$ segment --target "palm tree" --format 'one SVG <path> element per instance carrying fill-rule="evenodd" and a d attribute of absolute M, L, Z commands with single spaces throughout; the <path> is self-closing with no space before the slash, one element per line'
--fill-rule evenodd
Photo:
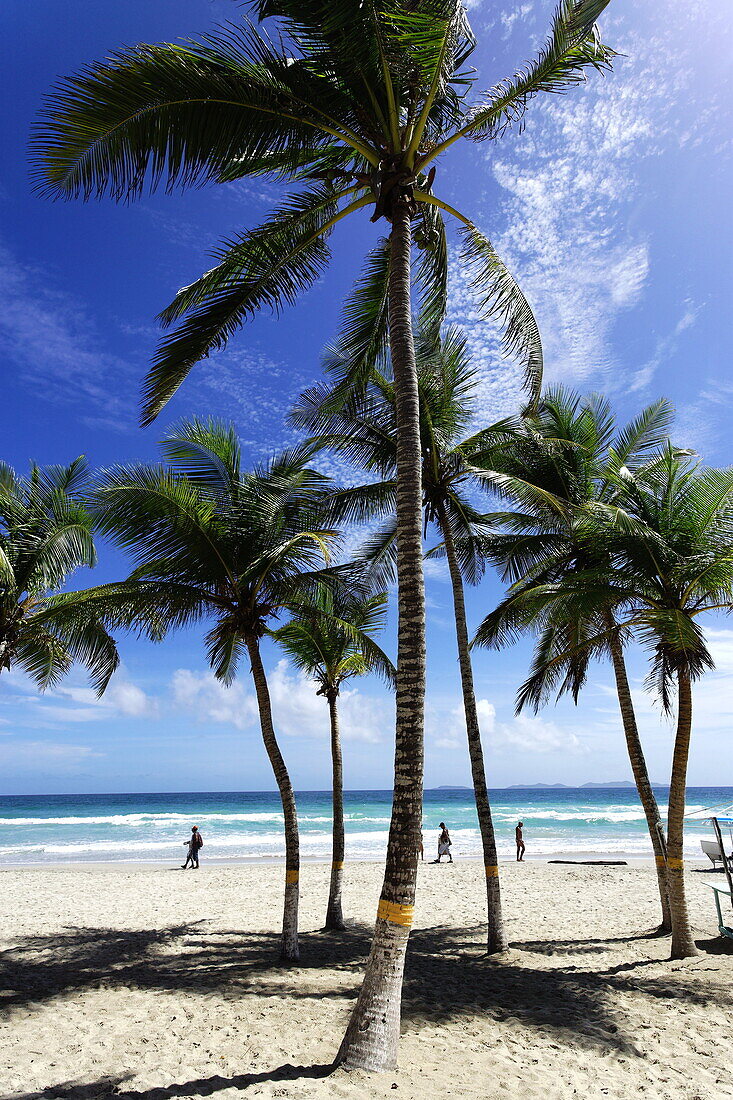
<path fill-rule="evenodd" d="M 475 413 L 471 399 L 477 377 L 468 360 L 465 339 L 457 329 L 448 329 L 436 345 L 431 333 L 419 333 L 416 344 L 421 440 L 424 531 L 433 524 L 441 542 L 430 554 L 446 556 L 451 580 L 466 729 L 484 861 L 487 896 L 487 953 L 504 951 L 506 942 L 502 916 L 497 851 L 489 800 L 470 655 L 463 580 L 477 584 L 485 571 L 480 546 L 489 529 L 469 499 L 469 489 L 480 487 L 484 474 L 471 463 L 484 461 L 512 441 L 518 426 L 507 420 L 468 437 L 463 436 Z M 359 464 L 364 469 L 381 480 L 335 493 L 335 505 L 340 519 L 389 518 L 361 552 L 376 584 L 386 583 L 393 575 L 397 542 L 394 504 L 397 457 L 397 432 L 394 383 L 375 368 L 365 394 L 334 410 L 333 391 L 323 384 L 304 393 L 290 418 L 296 426 L 319 433 L 309 441 L 312 445 L 328 448 Z M 329 357 L 331 371 L 340 374 L 340 359 L 338 346 Z"/>
<path fill-rule="evenodd" d="M 162 444 L 166 464 L 121 467 L 104 473 L 95 492 L 95 509 L 100 529 L 133 554 L 139 564 L 127 581 L 94 589 L 94 605 L 110 624 L 143 632 L 156 640 L 177 629 L 204 621 L 210 624 L 205 640 L 207 656 L 216 678 L 228 686 L 235 678 L 241 657 L 247 652 L 255 688 L 263 740 L 281 798 L 285 830 L 286 860 L 281 958 L 288 961 L 298 960 L 299 841 L 296 804 L 291 781 L 276 737 L 268 686 L 259 645 L 272 620 L 310 592 L 315 568 L 324 558 L 335 533 L 324 525 L 319 511 L 327 494 L 326 479 L 307 467 L 311 451 L 301 449 L 285 453 L 249 474 L 242 471 L 240 450 L 234 429 L 214 421 L 182 423 Z"/>
<path fill-rule="evenodd" d="M 420 521 L 421 495 L 418 408 L 411 307 L 412 234 L 420 256 L 416 269 L 424 318 L 437 329 L 445 314 L 447 255 L 443 213 L 461 223 L 463 258 L 480 301 L 478 314 L 501 320 L 507 349 L 522 358 L 532 389 L 539 387 L 542 362 L 539 333 L 528 303 L 490 243 L 471 220 L 432 192 L 437 159 L 460 139 L 493 140 L 520 123 L 531 100 L 542 92 L 561 92 L 585 79 L 586 69 L 609 70 L 614 53 L 600 42 L 595 23 L 609 0 L 560 0 L 547 43 L 534 61 L 468 106 L 465 100 L 475 76 L 463 67 L 475 43 L 461 0 L 342 0 L 255 0 L 256 17 L 276 19 L 272 39 L 248 22 L 189 43 L 130 47 L 63 83 L 47 104 L 33 144 L 39 185 L 53 196 L 135 198 L 148 186 L 186 186 L 263 176 L 292 185 L 305 179 L 308 189 L 290 192 L 262 225 L 223 243 L 213 268 L 179 293 L 160 317 L 165 325 L 180 324 L 160 346 L 146 385 L 143 420 L 151 421 L 197 362 L 222 345 L 262 305 L 278 310 L 319 278 L 330 258 L 326 240 L 338 222 L 367 207 L 390 224 L 389 239 L 378 242 L 346 307 L 353 351 L 343 392 L 360 383 L 389 339 L 395 382 L 399 440 L 397 512 L 400 552 L 398 564 L 399 654 L 396 693 L 395 793 L 384 879 L 365 982 L 338 1058 L 354 1067 L 384 1069 L 396 1063 L 402 974 L 413 909 L 422 789 L 425 646 Z"/>
<path fill-rule="evenodd" d="M 391 662 L 372 637 L 383 628 L 386 614 L 387 596 L 383 594 L 355 598 L 332 586 L 322 586 L 298 608 L 291 621 L 272 633 L 295 665 L 313 679 L 318 686 L 317 694 L 325 697 L 329 710 L 332 769 L 333 830 L 331 877 L 325 925 L 326 930 L 343 930 L 342 895 L 343 867 L 345 855 L 342 754 L 337 700 L 343 683 L 354 677 L 376 672 L 393 683 L 395 671 Z"/>
<path fill-rule="evenodd" d="M 692 726 L 692 683 L 714 666 L 698 617 L 713 611 L 733 612 L 733 469 L 706 469 L 668 444 L 660 460 L 635 473 L 620 471 L 623 507 L 644 525 L 626 529 L 613 536 L 614 586 L 618 586 L 617 598 L 625 610 L 620 627 L 634 631 L 651 654 L 651 669 L 647 684 L 659 695 L 665 713 L 672 713 L 676 689 L 677 716 L 669 792 L 667 873 L 672 927 L 671 957 L 676 960 L 697 954 L 689 923 L 685 892 L 683 853 L 686 777 Z"/>
<path fill-rule="evenodd" d="M 87 667 L 92 683 L 101 697 L 119 661 L 115 644 L 95 615 L 89 613 L 85 592 L 62 594 L 58 592 L 77 568 L 96 564 L 92 517 L 81 499 L 88 481 L 87 461 L 81 456 L 67 466 L 31 466 L 29 477 L 19 476 L 5 463 L 0 463 L 0 672 L 16 668 L 28 674 L 42 690 L 57 683 L 77 661 Z"/>
<path fill-rule="evenodd" d="M 617 629 L 611 596 L 594 584 L 585 606 L 569 615 L 555 597 L 556 585 L 577 584 L 577 575 L 604 574 L 609 568 L 610 554 L 593 521 L 593 516 L 615 516 L 619 469 L 636 470 L 665 439 L 674 413 L 663 399 L 647 407 L 629 424 L 619 431 L 608 403 L 596 397 L 583 399 L 560 386 L 546 394 L 535 415 L 527 421 L 527 430 L 511 445 L 490 458 L 502 474 L 496 486 L 518 504 L 519 511 L 494 516 L 509 529 L 484 543 L 484 550 L 513 584 L 506 599 L 483 621 L 476 634 L 475 644 L 501 647 L 525 630 L 539 633 L 531 675 L 518 694 L 518 711 L 529 703 L 536 711 L 556 686 L 576 699 L 585 681 L 590 655 L 579 643 L 601 632 L 607 641 L 605 655 L 611 659 L 628 755 L 655 854 L 661 909 L 661 930 L 671 931 L 666 871 L 666 842 L 659 809 L 649 775 L 639 734 L 623 653 L 623 633 Z M 569 656 L 565 665 L 557 659 L 560 652 Z"/>
<path fill-rule="evenodd" d="M 733 470 L 701 469 L 689 457 L 668 444 L 661 454 L 634 472 L 624 465 L 617 472 L 618 512 L 595 510 L 593 531 L 588 523 L 588 541 L 608 546 L 608 558 L 601 567 L 597 561 L 555 582 L 540 583 L 524 598 L 531 615 L 533 601 L 544 604 L 552 617 L 554 604 L 561 622 L 583 621 L 596 626 L 551 648 L 542 663 L 575 673 L 572 664 L 578 650 L 582 661 L 606 651 L 614 634 L 621 640 L 637 636 L 650 652 L 652 667 L 646 685 L 657 692 L 666 714 L 673 711 L 675 687 L 677 694 L 677 719 L 669 794 L 666 873 L 672 930 L 671 957 L 677 959 L 697 954 L 689 924 L 684 883 L 683 844 L 686 777 L 692 722 L 692 682 L 714 665 L 697 618 L 707 612 L 733 609 Z M 615 623 L 610 629 L 591 612 L 594 605 L 597 612 L 612 609 Z M 520 606 L 518 625 L 524 613 Z"/>

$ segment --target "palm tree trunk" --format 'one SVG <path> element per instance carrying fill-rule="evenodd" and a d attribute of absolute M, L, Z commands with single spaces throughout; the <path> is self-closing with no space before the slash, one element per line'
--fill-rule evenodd
<path fill-rule="evenodd" d="M 680 959 L 695 956 L 698 952 L 693 939 L 689 921 L 684 882 L 683 844 L 687 769 L 692 719 L 692 694 L 689 670 L 681 668 L 678 673 L 678 720 L 674 747 L 670 785 L 668 817 L 668 845 L 667 872 L 672 928 L 671 959 Z"/>
<path fill-rule="evenodd" d="M 622 647 L 616 629 L 616 623 L 610 611 L 605 618 L 609 636 L 609 645 L 614 671 L 623 728 L 629 757 L 638 793 L 644 810 L 655 858 L 662 915 L 660 930 L 670 932 L 672 928 L 668 894 L 666 859 L 667 854 L 663 827 L 658 805 L 650 781 L 636 721 L 633 703 L 628 681 Z"/>
<path fill-rule="evenodd" d="M 392 1069 L 396 1065 L 400 1026 L 401 993 L 405 956 L 413 914 L 422 811 L 425 668 L 425 615 L 421 520 L 422 500 L 418 389 L 411 315 L 410 274 L 411 242 L 411 204 L 405 197 L 394 202 L 391 235 L 388 315 L 397 422 L 397 504 L 398 654 L 396 685 L 396 716 L 394 792 L 385 871 L 372 946 L 361 990 L 337 1058 L 349 1067 L 377 1070 Z"/>
<path fill-rule="evenodd" d="M 327 695 L 330 718 L 332 768 L 332 794 L 333 816 L 332 859 L 330 887 L 325 926 L 326 930 L 343 930 L 345 926 L 342 911 L 342 884 L 345 849 L 342 758 L 337 702 L 337 692 L 329 691 Z"/>
<path fill-rule="evenodd" d="M 457 643 L 469 753 L 479 826 L 482 843 L 487 894 L 487 954 L 505 951 L 507 944 L 503 921 L 497 851 L 486 779 L 483 752 L 476 703 L 467 627 L 463 582 L 448 517 L 442 501 L 438 507 L 440 523 L 452 585 Z"/>
<path fill-rule="evenodd" d="M 295 797 L 288 772 L 277 741 L 273 724 L 269 690 L 259 648 L 258 639 L 249 636 L 246 641 L 251 663 L 251 668 L 257 699 L 263 740 L 279 790 L 284 818 L 286 855 L 285 872 L 285 889 L 282 932 L 281 960 L 290 962 L 299 960 L 298 927 L 299 880 L 299 833 Z"/>

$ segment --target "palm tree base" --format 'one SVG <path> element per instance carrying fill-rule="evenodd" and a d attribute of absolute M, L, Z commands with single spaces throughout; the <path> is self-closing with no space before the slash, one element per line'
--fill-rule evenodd
<path fill-rule="evenodd" d="M 346 1069 L 359 1069 L 377 1072 L 396 1069 L 400 1028 L 402 982 L 409 929 L 378 917 L 362 987 L 345 1035 L 335 1061 Z"/>

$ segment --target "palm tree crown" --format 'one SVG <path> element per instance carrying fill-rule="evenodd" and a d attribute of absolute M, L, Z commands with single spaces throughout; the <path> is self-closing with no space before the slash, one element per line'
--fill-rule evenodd
<path fill-rule="evenodd" d="M 473 585 L 480 580 L 486 563 L 480 548 L 489 531 L 484 514 L 475 507 L 475 495 L 488 479 L 483 465 L 493 461 L 498 451 L 514 441 L 520 423 L 511 418 L 469 435 L 465 434 L 475 414 L 473 396 L 478 380 L 467 354 L 465 339 L 458 329 L 448 328 L 437 343 L 430 332 L 420 331 L 416 343 L 424 533 L 434 524 L 441 536 L 446 522 L 450 525 L 464 579 Z M 363 392 L 334 407 L 334 387 L 324 383 L 304 392 L 290 416 L 292 424 L 314 433 L 309 441 L 312 445 L 334 451 L 378 478 L 375 482 L 335 491 L 331 507 L 339 521 L 360 521 L 382 517 L 384 525 L 359 554 L 368 564 L 373 584 L 384 583 L 393 576 L 397 541 L 394 515 L 398 438 L 394 384 L 389 374 L 374 368 Z M 331 356 L 332 375 L 339 379 L 338 346 Z M 445 554 L 440 545 L 430 552 L 434 557 Z"/>
<path fill-rule="evenodd" d="M 115 644 L 94 614 L 88 614 L 86 593 L 58 594 L 70 575 L 80 566 L 93 567 L 96 563 L 92 517 L 81 499 L 88 482 L 86 460 L 80 457 L 68 466 L 32 466 L 28 477 L 18 475 L 8 466 L 0 463 L 0 671 L 16 667 L 28 673 L 42 689 L 57 683 L 76 661 L 86 666 L 98 692 L 101 696 L 119 662 Z"/>
<path fill-rule="evenodd" d="M 155 466 L 139 465 L 114 469 L 103 475 L 94 495 L 99 527 L 134 555 L 139 564 L 126 582 L 96 589 L 100 609 L 118 625 L 138 627 L 158 639 L 170 630 L 203 620 L 214 621 L 206 637 L 207 654 L 215 675 L 228 685 L 233 679 L 248 636 L 260 640 L 274 616 L 297 601 L 299 591 L 308 591 L 309 575 L 321 565 L 335 534 L 318 513 L 327 496 L 327 479 L 306 466 L 311 450 L 288 451 L 252 473 L 242 472 L 239 446 L 233 429 L 218 422 L 193 420 L 178 427 L 162 444 L 167 463 Z"/>
<path fill-rule="evenodd" d="M 252 5 L 257 19 L 275 18 L 277 31 L 272 38 L 246 19 L 193 42 L 130 47 L 64 81 L 46 104 L 32 146 L 39 188 L 57 197 L 138 197 L 144 189 L 230 182 L 255 174 L 291 185 L 304 181 L 307 189 L 291 192 L 262 225 L 221 243 L 213 268 L 179 292 L 160 318 L 166 326 L 179 325 L 161 345 L 146 385 L 144 419 L 150 421 L 175 391 L 195 363 L 226 343 L 234 331 L 263 305 L 279 310 L 321 275 L 329 259 L 327 238 L 338 221 L 364 207 L 372 207 L 372 220 L 391 217 L 395 202 L 407 196 L 418 225 L 416 235 L 425 320 L 438 325 L 444 316 L 447 267 L 443 213 L 454 215 L 462 226 L 462 250 L 484 313 L 496 315 L 505 326 L 507 350 L 522 356 L 532 386 L 538 386 L 542 363 L 539 335 L 528 303 L 490 244 L 469 218 L 432 193 L 437 159 L 458 139 L 493 140 L 521 122 L 530 101 L 540 92 L 559 92 L 584 80 L 586 69 L 608 70 L 614 53 L 601 43 L 594 23 L 609 0 L 560 0 L 547 43 L 533 62 L 469 104 L 467 98 L 476 76 L 465 65 L 475 41 L 460 0 L 421 0 L 417 3 L 308 0 L 258 0 Z M 389 244 L 383 240 L 372 253 L 349 307 L 352 377 L 357 377 L 386 346 Z"/>
<path fill-rule="evenodd" d="M 385 626 L 388 597 L 383 593 L 371 596 L 355 597 L 334 586 L 321 586 L 299 606 L 291 621 L 273 632 L 273 636 L 288 655 L 293 664 L 318 683 L 318 694 L 337 696 L 343 683 L 348 679 L 374 672 L 392 683 L 395 667 L 373 639 Z"/>
<path fill-rule="evenodd" d="M 492 522 L 505 528 L 482 542 L 482 550 L 513 584 L 506 599 L 484 619 L 476 633 L 474 644 L 501 646 L 527 629 L 539 634 L 532 673 L 518 693 L 518 709 L 530 703 L 537 710 L 554 687 L 577 696 L 587 676 L 590 651 L 579 644 L 585 638 L 606 633 L 605 616 L 614 609 L 604 582 L 610 561 L 607 539 L 598 535 L 598 523 L 614 526 L 629 521 L 620 503 L 621 471 L 636 471 L 653 458 L 654 451 L 665 442 L 674 412 L 663 398 L 653 403 L 620 430 L 608 402 L 594 394 L 584 399 L 561 386 L 546 393 L 534 415 L 529 418 L 510 444 L 487 457 L 494 468 L 486 476 L 503 497 L 515 502 L 516 510 L 493 513 Z M 581 573 L 587 583 L 595 570 L 596 584 L 586 590 L 587 601 L 581 615 L 578 605 L 568 615 L 554 595 L 572 585 Z M 565 664 L 556 658 L 560 652 L 573 657 Z"/>

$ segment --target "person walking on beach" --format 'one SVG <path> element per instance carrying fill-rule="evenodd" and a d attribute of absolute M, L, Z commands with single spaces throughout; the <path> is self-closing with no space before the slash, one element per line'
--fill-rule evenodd
<path fill-rule="evenodd" d="M 187 869 L 190 863 L 192 868 L 199 869 L 199 850 L 203 845 L 203 840 L 198 828 L 195 824 L 192 828 L 192 834 L 191 839 L 183 843 L 188 846 L 188 855 L 182 869 Z"/>
<path fill-rule="evenodd" d="M 440 863 L 443 855 L 447 855 L 450 863 L 453 862 L 450 849 L 452 844 L 449 832 L 445 824 L 446 823 L 440 822 L 440 832 L 438 840 L 438 856 L 434 863 Z"/>
<path fill-rule="evenodd" d="M 517 853 L 516 857 L 517 861 L 523 861 L 525 846 L 523 839 L 523 822 L 519 821 L 515 829 L 515 833 Z"/>

